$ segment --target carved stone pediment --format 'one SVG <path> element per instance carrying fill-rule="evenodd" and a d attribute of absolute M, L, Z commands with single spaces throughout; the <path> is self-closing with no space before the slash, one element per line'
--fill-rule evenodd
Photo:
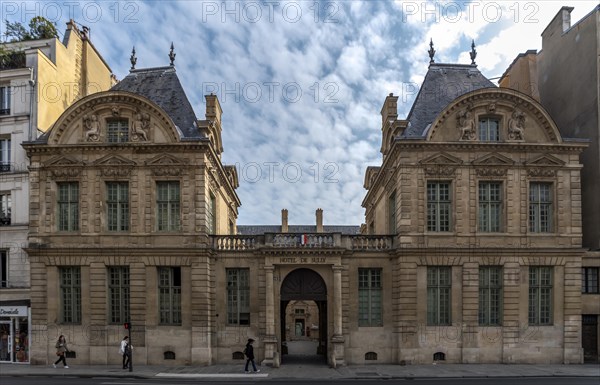
<path fill-rule="evenodd" d="M 187 166 L 184 160 L 181 159 L 169 154 L 161 154 L 145 162 L 146 166 L 150 166 L 153 175 L 158 176 L 178 176 L 182 175 L 184 168 Z"/>
<path fill-rule="evenodd" d="M 108 155 L 95 161 L 93 165 L 100 168 L 100 175 L 107 177 L 126 177 L 130 175 L 134 166 L 136 166 L 135 162 L 123 157 L 116 155 Z"/>
<path fill-rule="evenodd" d="M 444 152 L 432 155 L 418 162 L 422 165 L 446 165 L 459 166 L 463 164 L 462 160 Z"/>
<path fill-rule="evenodd" d="M 537 157 L 531 160 L 526 161 L 525 164 L 527 166 L 542 166 L 559 167 L 564 166 L 565 162 L 551 155 L 547 154 L 542 155 Z"/>
<path fill-rule="evenodd" d="M 95 166 L 128 166 L 132 167 L 136 165 L 136 162 L 118 155 L 108 155 L 97 160 L 92 164 Z"/>
<path fill-rule="evenodd" d="M 515 161 L 501 154 L 497 153 L 490 153 L 474 160 L 472 164 L 476 166 L 511 166 L 515 164 Z"/>
<path fill-rule="evenodd" d="M 419 162 L 423 166 L 424 171 L 427 175 L 436 176 L 443 176 L 445 177 L 454 175 L 456 170 L 459 166 L 463 164 L 463 161 L 451 155 L 444 153 L 438 153 L 424 159 Z"/>
<path fill-rule="evenodd" d="M 49 160 L 48 162 L 44 163 L 42 167 L 67 167 L 80 166 L 84 166 L 83 162 L 77 159 L 70 156 L 59 156 Z"/>

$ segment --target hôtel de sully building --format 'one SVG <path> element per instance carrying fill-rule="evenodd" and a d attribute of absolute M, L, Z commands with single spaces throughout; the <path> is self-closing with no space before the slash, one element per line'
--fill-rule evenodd
<path fill-rule="evenodd" d="M 381 112 L 381 165 L 365 167 L 364 226 L 325 226 L 320 208 L 313 226 L 288 226 L 288 211 L 283 209 L 281 224 L 270 226 L 238 226 L 237 169 L 221 162 L 222 111 L 216 95 L 207 95 L 205 119 L 196 118 L 173 65 L 158 68 L 134 69 L 110 90 L 89 95 L 74 102 L 42 137 L 22 144 L 30 160 L 30 209 L 28 254 L 31 278 L 31 364 L 48 364 L 54 349 L 54 334 L 67 334 L 78 364 L 118 364 L 117 346 L 124 333 L 123 322 L 130 322 L 137 364 L 204 365 L 239 362 L 246 339 L 254 337 L 257 360 L 267 365 L 286 365 L 287 341 L 301 335 L 318 341 L 315 353 L 330 365 L 382 363 L 390 364 L 465 363 L 583 363 L 582 339 L 582 212 L 581 155 L 590 141 L 565 137 L 540 102 L 523 92 L 496 86 L 477 69 L 474 50 L 471 64 L 436 63 L 432 49 L 428 72 L 406 119 L 397 117 L 397 95 L 386 96 Z"/>

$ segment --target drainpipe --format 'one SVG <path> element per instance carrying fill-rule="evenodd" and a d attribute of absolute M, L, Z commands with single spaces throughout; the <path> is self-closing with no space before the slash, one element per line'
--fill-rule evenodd
<path fill-rule="evenodd" d="M 28 82 L 31 87 L 30 104 L 30 114 L 29 125 L 28 140 L 31 141 L 33 140 L 33 126 L 34 112 L 33 105 L 34 107 L 35 90 L 36 82 L 34 74 L 34 69 L 33 67 L 29 67 L 30 74 L 30 78 Z"/>

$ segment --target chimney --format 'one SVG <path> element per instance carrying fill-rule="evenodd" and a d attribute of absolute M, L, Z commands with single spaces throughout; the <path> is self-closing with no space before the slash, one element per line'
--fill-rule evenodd
<path fill-rule="evenodd" d="M 205 116 L 207 120 L 214 121 L 218 127 L 221 127 L 221 120 L 222 110 L 219 102 L 217 96 L 211 93 L 210 95 L 205 95 L 206 103 L 206 111 Z"/>
<path fill-rule="evenodd" d="M 282 209 L 281 212 L 282 223 L 281 230 L 282 233 L 287 233 L 288 231 L 288 210 L 286 209 Z"/>
<path fill-rule="evenodd" d="M 316 211 L 316 232 L 318 233 L 322 233 L 323 231 L 323 210 L 320 208 L 319 207 Z"/>
<path fill-rule="evenodd" d="M 398 96 L 394 96 L 391 92 L 386 98 L 383 106 L 381 110 L 382 120 L 382 128 L 385 128 L 389 122 L 396 121 L 398 116 L 397 111 L 397 104 Z"/>

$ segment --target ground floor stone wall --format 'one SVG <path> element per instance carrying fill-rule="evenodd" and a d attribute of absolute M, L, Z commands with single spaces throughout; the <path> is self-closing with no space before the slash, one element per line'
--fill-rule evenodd
<path fill-rule="evenodd" d="M 243 359 L 242 352 L 248 338 L 256 339 L 255 350 L 258 361 L 271 365 L 285 364 L 286 313 L 290 300 L 302 300 L 318 311 L 319 354 L 325 355 L 330 364 L 429 364 L 436 361 L 454 363 L 583 363 L 581 335 L 581 281 L 573 277 L 581 268 L 581 256 L 566 253 L 549 257 L 538 255 L 498 255 L 491 258 L 488 253 L 466 255 L 443 255 L 419 251 L 412 254 L 312 252 L 305 256 L 283 256 L 276 253 L 188 253 L 178 249 L 167 256 L 145 255 L 143 250 L 108 256 L 87 251 L 80 256 L 71 250 L 68 257 L 57 251 L 54 255 L 32 256 L 32 300 L 31 363 L 48 365 L 56 359 L 54 345 L 60 334 L 64 334 L 75 357 L 68 358 L 80 364 L 118 364 L 122 358 L 118 353 L 120 340 L 130 332 L 120 323 L 108 322 L 110 300 L 107 267 L 112 266 L 129 266 L 129 288 L 131 335 L 135 363 L 159 365 L 203 365 L 238 362 Z M 552 267 L 552 322 L 547 325 L 530 325 L 528 321 L 529 299 L 529 270 L 532 265 Z M 502 268 L 502 319 L 500 325 L 479 325 L 479 266 L 498 266 Z M 428 269 L 433 266 L 448 266 L 451 281 L 449 324 L 432 325 L 428 317 L 429 302 Z M 161 322 L 161 279 L 158 268 L 175 265 L 181 273 L 180 291 L 181 319 L 174 324 Z M 82 318 L 78 323 L 61 323 L 62 299 L 60 269 L 64 266 L 78 266 L 81 272 L 80 298 Z M 380 271 L 380 282 L 375 286 L 381 301 L 381 316 L 371 325 L 359 322 L 365 310 L 360 303 L 362 284 L 358 274 L 363 269 Z M 232 309 L 232 278 L 239 269 L 247 270 L 247 283 L 235 295 L 248 295 L 247 302 Z M 239 320 L 232 322 L 233 311 L 241 314 Z M 313 277 L 304 282 L 298 277 Z"/>

